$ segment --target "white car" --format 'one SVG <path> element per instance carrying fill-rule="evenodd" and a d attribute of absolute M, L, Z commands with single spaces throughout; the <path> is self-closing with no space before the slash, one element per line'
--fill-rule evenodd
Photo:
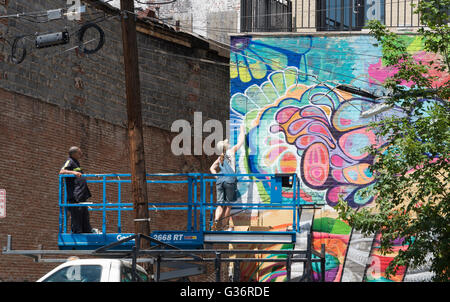
<path fill-rule="evenodd" d="M 36 281 L 38 282 L 132 282 L 132 267 L 131 262 L 117 259 L 78 259 L 76 260 L 70 260 L 60 265 Z M 138 282 L 147 282 L 149 279 L 148 275 L 142 266 L 136 265 L 137 279 Z"/>

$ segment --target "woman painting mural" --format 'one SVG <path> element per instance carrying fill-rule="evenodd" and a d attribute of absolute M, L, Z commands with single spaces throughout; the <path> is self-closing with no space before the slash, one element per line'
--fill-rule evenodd
<path fill-rule="evenodd" d="M 240 128 L 240 132 L 237 144 L 230 148 L 228 140 L 221 141 L 217 143 L 217 154 L 221 154 L 211 167 L 209 171 L 213 174 L 236 174 L 235 155 L 237 151 L 243 144 L 245 140 L 245 128 L 243 123 Z M 217 203 L 231 203 L 236 201 L 237 197 L 237 177 L 233 175 L 229 176 L 218 176 L 216 184 L 217 198 Z M 216 210 L 212 230 L 218 230 L 222 228 L 219 225 L 224 222 L 227 222 L 224 228 L 230 232 L 234 229 L 229 225 L 232 220 L 230 214 L 231 210 L 231 206 L 223 206 L 219 205 Z"/>

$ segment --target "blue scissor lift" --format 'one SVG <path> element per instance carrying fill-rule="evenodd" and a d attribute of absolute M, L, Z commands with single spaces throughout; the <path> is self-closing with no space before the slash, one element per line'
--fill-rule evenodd
<path fill-rule="evenodd" d="M 171 245 L 181 249 L 203 249 L 205 244 L 224 243 L 295 243 L 300 221 L 299 210 L 305 203 L 300 197 L 300 188 L 297 174 L 237 174 L 240 184 L 259 182 L 269 189 L 268 201 L 258 203 L 244 202 L 237 202 L 232 204 L 232 209 L 240 211 L 256 209 L 261 210 L 283 210 L 292 212 L 292 228 L 281 231 L 211 231 L 212 220 L 217 204 L 214 199 L 216 175 L 200 173 L 177 173 L 173 174 L 147 174 L 147 183 L 171 185 L 180 184 L 187 185 L 187 200 L 179 202 L 148 202 L 149 211 L 186 211 L 186 228 L 182 230 L 155 230 L 151 233 L 151 237 L 157 240 Z M 67 199 L 65 180 L 73 175 L 59 175 L 59 223 L 58 246 L 60 250 L 95 250 L 136 234 L 122 232 L 122 212 L 133 210 L 133 204 L 122 200 L 124 186 L 131 183 L 131 176 L 127 174 L 83 174 L 89 184 L 100 184 L 102 196 L 101 202 L 92 202 L 80 204 L 68 204 Z M 101 233 L 77 234 L 71 233 L 66 209 L 73 206 L 89 207 L 89 211 L 100 211 L 102 215 L 102 226 Z M 107 212 L 117 212 L 117 232 L 113 233 L 107 232 Z M 112 186 L 116 186 L 117 197 L 113 202 L 107 199 L 107 190 Z M 115 249 L 130 249 L 135 243 L 133 239 L 116 246 Z M 288 198 L 282 196 L 287 190 L 293 196 Z"/>

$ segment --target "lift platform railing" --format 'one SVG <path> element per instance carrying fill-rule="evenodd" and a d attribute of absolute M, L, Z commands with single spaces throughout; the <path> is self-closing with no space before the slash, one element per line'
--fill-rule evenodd
<path fill-rule="evenodd" d="M 205 218 L 209 216 L 209 229 L 213 225 L 214 211 L 218 206 L 231 206 L 233 211 L 237 214 L 246 210 L 285 210 L 292 211 L 293 215 L 292 225 L 294 230 L 297 230 L 299 218 L 296 210 L 300 206 L 299 182 L 296 174 L 254 174 L 202 174 L 199 176 L 202 185 L 201 190 L 202 212 L 201 217 Z M 239 183 L 267 183 L 269 191 L 266 201 L 257 200 L 256 202 L 249 201 L 245 202 L 236 202 L 228 203 L 224 202 L 218 203 L 214 201 L 214 186 L 218 176 L 237 176 Z M 207 225 L 205 225 L 207 219 L 202 219 L 202 229 L 206 230 Z M 292 197 L 285 197 L 282 193 L 291 193 Z M 206 188 L 209 188 L 209 194 L 206 194 Z"/>
<path fill-rule="evenodd" d="M 285 210 L 292 211 L 292 225 L 293 231 L 299 231 L 299 219 L 298 208 L 306 203 L 300 197 L 300 183 L 296 174 L 265 174 L 259 173 L 237 174 L 176 173 L 147 174 L 147 184 L 167 184 L 171 185 L 180 184 L 187 185 L 187 198 L 181 201 L 167 202 L 148 202 L 149 211 L 157 210 L 162 211 L 181 210 L 187 213 L 187 231 L 200 232 L 205 232 L 212 223 L 213 212 L 219 204 L 214 199 L 215 184 L 218 176 L 236 176 L 239 183 L 247 183 L 256 182 L 265 183 L 269 191 L 270 202 L 248 202 L 220 203 L 221 206 L 232 206 L 232 210 L 248 210 L 252 209 L 265 210 Z M 59 177 L 59 233 L 67 233 L 67 208 L 72 207 L 88 207 L 89 211 L 102 211 L 102 233 L 106 235 L 106 212 L 117 211 L 117 233 L 122 233 L 122 212 L 133 210 L 133 203 L 123 201 L 122 196 L 124 185 L 131 183 L 131 174 L 85 174 L 81 177 L 85 177 L 88 184 L 101 184 L 101 202 L 69 203 L 67 197 L 66 179 L 76 176 L 62 173 Z M 114 203 L 107 199 L 107 187 L 106 186 L 114 183 L 117 187 L 117 196 Z M 282 197 L 288 190 L 291 197 Z M 283 191 L 283 187 L 288 189 Z"/>

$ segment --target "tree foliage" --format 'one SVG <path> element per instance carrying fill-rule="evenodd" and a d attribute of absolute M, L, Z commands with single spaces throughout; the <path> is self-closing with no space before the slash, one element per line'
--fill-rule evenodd
<path fill-rule="evenodd" d="M 418 32 L 422 39 L 425 51 L 440 55 L 436 62 L 424 62 L 415 60 L 407 50 L 407 46 L 401 36 L 390 31 L 378 21 L 371 21 L 368 26 L 371 33 L 381 45 L 383 65 L 396 69 L 396 73 L 384 82 L 385 88 L 390 92 L 390 96 L 385 102 L 398 112 L 370 125 L 377 134 L 382 144 L 379 148 L 371 147 L 369 151 L 375 160 L 370 169 L 376 179 L 375 185 L 364 193 L 376 197 L 372 208 L 351 209 L 341 200 L 337 207 L 341 219 L 348 221 L 350 225 L 366 234 L 382 232 L 380 252 L 387 253 L 392 250 L 392 241 L 402 237 L 409 246 L 407 250 L 401 250 L 385 271 L 387 276 L 394 274 L 400 265 L 419 266 L 425 263 L 427 254 L 432 254 L 431 267 L 435 281 L 449 281 L 450 273 L 449 265 L 450 259 L 449 179 L 450 161 L 450 110 L 449 105 L 450 89 L 449 80 L 443 83 L 439 75 L 448 75 L 450 69 L 449 58 L 450 33 L 448 24 L 450 0 L 421 0 L 416 10 L 424 27 L 420 28 Z"/>

